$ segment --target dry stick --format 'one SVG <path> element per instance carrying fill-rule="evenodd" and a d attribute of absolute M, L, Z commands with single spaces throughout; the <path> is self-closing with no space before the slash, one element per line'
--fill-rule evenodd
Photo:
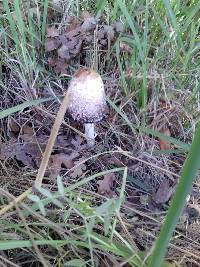
<path fill-rule="evenodd" d="M 0 210 L 0 216 L 4 214 L 9 210 L 14 207 L 17 203 L 19 203 L 25 199 L 30 192 L 31 194 L 32 188 L 30 188 L 21 194 L 7 205 Z"/>
<path fill-rule="evenodd" d="M 68 98 L 68 94 L 66 94 L 63 100 L 59 109 L 53 126 L 46 146 L 45 151 L 43 155 L 42 161 L 39 168 L 37 176 L 35 181 L 35 185 L 40 186 L 41 186 L 42 182 L 48 163 L 51 154 L 56 138 L 67 108 L 69 100 Z M 0 210 L 0 216 L 2 215 L 12 208 L 18 203 L 19 203 L 25 199 L 30 192 L 31 194 L 32 188 L 30 188 L 24 192 Z"/>
<path fill-rule="evenodd" d="M 47 143 L 45 151 L 43 155 L 42 161 L 39 168 L 37 176 L 35 181 L 35 185 L 40 186 L 41 186 L 44 175 L 48 164 L 49 159 L 51 155 L 52 150 L 57 136 L 58 132 L 63 120 L 69 102 L 68 95 L 69 94 L 66 94 L 62 102 L 58 112 L 53 126 L 51 131 L 50 136 Z"/>

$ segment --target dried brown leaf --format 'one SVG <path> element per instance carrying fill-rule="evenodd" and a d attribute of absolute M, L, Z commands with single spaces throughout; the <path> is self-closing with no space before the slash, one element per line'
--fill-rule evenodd
<path fill-rule="evenodd" d="M 105 196 L 112 197 L 114 195 L 113 188 L 113 183 L 115 176 L 115 174 L 114 173 L 110 173 L 103 176 L 105 177 L 101 180 L 97 181 L 98 187 L 98 193 L 102 195 L 107 195 Z"/>
<path fill-rule="evenodd" d="M 189 203 L 186 209 L 187 216 L 190 222 L 196 221 L 200 216 L 200 206 L 197 204 L 193 204 Z"/>
<path fill-rule="evenodd" d="M 55 73 L 58 74 L 67 74 L 67 70 L 66 70 L 68 66 L 68 63 L 65 62 L 65 60 L 58 60 L 56 66 L 54 68 Z"/>
<path fill-rule="evenodd" d="M 38 161 L 40 160 L 42 155 L 41 152 L 44 149 L 45 145 L 39 145 L 38 143 L 26 142 L 22 143 L 18 143 L 18 140 L 13 138 L 8 142 L 1 145 L 0 155 L 0 159 L 2 160 L 6 160 L 10 158 L 15 158 L 26 166 L 32 169 L 36 168 L 37 166 Z"/>
<path fill-rule="evenodd" d="M 46 38 L 53 37 L 58 37 L 59 35 L 59 30 L 57 28 L 53 27 L 47 27 L 46 32 Z"/>
<path fill-rule="evenodd" d="M 17 143 L 17 139 L 13 138 L 11 138 L 8 142 L 5 143 L 1 143 L 0 152 L 0 159 L 2 160 L 6 160 L 10 158 L 13 158 L 15 155 L 16 146 L 18 145 Z"/>
<path fill-rule="evenodd" d="M 67 33 L 74 30 L 79 27 L 80 27 L 80 23 L 81 24 L 79 19 L 77 17 L 69 16 L 67 17 L 65 23 L 66 21 L 65 33 Z"/>
<path fill-rule="evenodd" d="M 83 22 L 81 26 L 81 30 L 84 32 L 86 32 L 90 31 L 95 30 L 96 26 L 96 23 L 95 18 L 90 16 L 91 17 L 86 17 Z"/>
<path fill-rule="evenodd" d="M 34 136 L 34 131 L 32 127 L 31 127 L 26 124 L 26 126 L 25 124 L 22 128 L 22 133 L 28 135 L 26 136 L 30 136 L 30 138 L 33 134 Z"/>
<path fill-rule="evenodd" d="M 49 161 L 48 168 L 48 172 L 46 173 L 50 172 L 50 177 L 54 178 L 58 176 L 60 172 L 63 164 L 67 169 L 72 169 L 70 168 L 74 167 L 74 161 L 73 161 L 78 155 L 78 153 L 73 153 L 69 155 L 67 154 L 59 153 L 61 154 L 56 154 L 51 156 Z"/>
<path fill-rule="evenodd" d="M 69 61 L 71 57 L 69 51 L 69 49 L 67 45 L 62 45 L 57 51 L 58 55 L 61 59 L 65 59 Z"/>
<path fill-rule="evenodd" d="M 48 64 L 52 67 L 54 67 L 56 64 L 56 58 L 50 57 L 48 57 Z"/>
<path fill-rule="evenodd" d="M 35 169 L 37 166 L 37 162 L 41 159 L 42 155 L 41 153 L 42 147 L 41 147 L 36 143 L 25 143 L 25 144 L 17 146 L 16 154 L 15 155 L 17 160 L 21 161 L 24 165 L 32 169 Z M 44 146 L 43 147 L 44 149 Z"/>
<path fill-rule="evenodd" d="M 60 40 L 57 38 L 46 38 L 45 43 L 45 51 L 48 52 L 52 51 L 58 48 L 60 44 Z"/>
<path fill-rule="evenodd" d="M 166 178 L 160 185 L 156 193 L 152 195 L 152 199 L 158 204 L 163 204 L 169 201 L 170 198 L 173 193 L 175 188 L 170 186 L 169 182 Z"/>
<path fill-rule="evenodd" d="M 159 138 L 159 143 L 161 151 L 162 150 L 170 150 L 171 147 L 169 143 L 165 140 Z M 167 136 L 171 136 L 171 135 L 170 131 L 168 127 L 163 127 L 165 128 L 162 128 L 159 132 Z"/>
<path fill-rule="evenodd" d="M 78 178 L 82 176 L 83 176 L 83 172 L 86 170 L 86 166 L 85 163 L 80 163 L 85 159 L 81 158 L 79 160 L 74 162 L 74 165 L 75 167 L 70 174 L 70 177 L 75 178 L 73 179 Z"/>
<path fill-rule="evenodd" d="M 109 25 L 104 25 L 104 31 L 106 35 L 107 39 L 110 39 L 108 40 L 113 41 L 115 37 L 115 33 L 113 27 Z"/>
<path fill-rule="evenodd" d="M 8 124 L 9 130 L 15 134 L 19 133 L 20 131 L 20 125 L 12 118 L 10 118 Z"/>
<path fill-rule="evenodd" d="M 123 30 L 123 25 L 119 20 L 117 23 L 116 21 L 113 25 L 114 28 L 117 33 L 124 31 Z"/>
<path fill-rule="evenodd" d="M 67 74 L 67 70 L 68 64 L 65 60 L 66 59 L 58 58 L 50 58 L 52 57 L 48 58 L 49 65 L 53 67 L 56 74 Z"/>

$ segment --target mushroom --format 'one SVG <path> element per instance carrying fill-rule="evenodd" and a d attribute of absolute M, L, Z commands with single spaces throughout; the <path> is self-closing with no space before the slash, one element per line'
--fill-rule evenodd
<path fill-rule="evenodd" d="M 95 136 L 96 138 L 94 123 L 98 122 L 105 118 L 107 114 L 107 110 L 106 97 L 104 89 L 104 85 L 100 75 L 92 69 L 86 68 L 82 68 L 76 72 L 72 78 L 69 85 L 68 89 L 69 105 L 67 110 L 74 120 L 79 122 L 84 123 L 85 130 L 85 134 L 87 142 L 88 147 L 93 147 L 95 144 Z"/>

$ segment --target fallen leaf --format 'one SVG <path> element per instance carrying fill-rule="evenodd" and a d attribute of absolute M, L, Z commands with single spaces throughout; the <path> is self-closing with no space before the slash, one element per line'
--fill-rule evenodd
<path fill-rule="evenodd" d="M 65 60 L 66 59 L 58 58 L 50 58 L 52 57 L 48 58 L 48 61 L 49 65 L 53 67 L 56 74 L 67 74 L 67 70 L 68 64 Z"/>
<path fill-rule="evenodd" d="M 123 31 L 123 24 L 119 21 L 116 22 L 112 25 L 116 32 L 118 33 Z"/>
<path fill-rule="evenodd" d="M 64 168 L 70 169 L 75 166 L 73 165 L 75 164 L 73 160 L 78 156 L 78 153 L 74 152 L 76 153 L 71 153 L 70 155 L 61 153 L 59 154 L 52 155 L 50 158 L 47 170 L 47 176 L 50 172 L 50 177 L 54 178 L 58 176 L 61 170 L 62 166 L 62 165 L 66 167 Z"/>
<path fill-rule="evenodd" d="M 34 131 L 32 127 L 31 127 L 26 124 L 22 127 L 22 133 L 27 136 L 32 137 L 30 136 L 34 135 Z"/>
<path fill-rule="evenodd" d="M 43 150 L 45 147 L 45 145 L 41 145 L 37 143 L 26 142 L 20 143 L 19 144 L 18 139 L 12 138 L 9 142 L 5 143 L 2 144 L 0 150 L 0 159 L 2 160 L 6 160 L 10 158 L 15 158 L 26 166 L 32 169 L 35 169 L 38 165 L 38 161 L 40 161 L 42 154 L 41 154 Z"/>
<path fill-rule="evenodd" d="M 169 143 L 165 140 L 159 138 L 158 140 L 159 140 L 160 149 L 163 150 L 170 150 L 171 147 Z M 171 136 L 171 135 L 170 131 L 168 127 L 165 127 L 160 130 L 158 131 L 161 133 L 167 136 Z"/>
<path fill-rule="evenodd" d="M 82 176 L 84 171 L 86 170 L 86 166 L 85 163 L 80 163 L 85 159 L 81 158 L 79 160 L 74 162 L 74 166 L 75 166 L 73 170 L 71 171 L 70 176 L 70 177 L 76 179 L 74 178 L 78 178 Z"/>
<path fill-rule="evenodd" d="M 56 27 L 47 27 L 46 34 L 45 47 L 45 51 L 48 52 L 55 51 L 54 58 L 50 57 L 49 56 L 48 61 L 49 65 L 53 67 L 55 72 L 58 74 L 63 73 L 61 74 L 66 74 L 66 69 L 71 60 L 80 54 L 83 47 L 93 46 L 94 38 L 94 32 L 96 28 L 96 19 L 92 16 L 86 11 L 82 13 L 83 22 L 75 17 L 71 16 L 67 16 L 66 21 L 65 19 L 66 24 L 65 29 L 60 34 Z M 97 38 L 99 45 L 103 48 L 108 45 L 108 40 L 112 42 L 117 38 L 117 34 L 120 30 L 120 25 L 116 23 L 112 25 L 100 25 L 99 29 L 97 29 Z"/>
<path fill-rule="evenodd" d="M 92 17 L 90 13 L 87 11 L 85 10 L 81 12 L 81 18 L 82 16 L 83 20 L 87 20 L 85 19 L 90 18 Z"/>
<path fill-rule="evenodd" d="M 2 143 L 1 142 L 0 153 L 0 159 L 2 160 L 6 160 L 15 156 L 15 149 L 18 144 L 17 143 L 17 139 L 13 138 L 11 138 L 8 142 Z"/>
<path fill-rule="evenodd" d="M 34 169 L 38 166 L 37 162 L 41 159 L 42 155 L 41 153 L 42 149 L 39 144 L 33 143 L 29 143 L 29 142 L 19 146 L 18 145 L 16 151 L 15 156 L 18 161 L 20 161 L 26 166 L 32 169 Z M 44 150 L 44 145 L 43 148 Z"/>
<path fill-rule="evenodd" d="M 81 30 L 85 32 L 86 32 L 90 31 L 95 30 L 96 26 L 96 23 L 95 18 L 90 16 L 91 17 L 86 17 L 81 26 Z"/>
<path fill-rule="evenodd" d="M 58 60 L 56 66 L 54 68 L 55 73 L 58 74 L 67 74 L 67 71 L 68 63 L 65 62 L 65 60 Z"/>
<path fill-rule="evenodd" d="M 15 134 L 19 133 L 20 131 L 20 125 L 16 122 L 18 121 L 16 121 L 11 117 L 8 122 L 8 124 L 9 130 Z"/>
<path fill-rule="evenodd" d="M 45 43 L 45 51 L 48 52 L 52 51 L 56 49 L 60 46 L 60 40 L 57 38 L 46 38 Z"/>
<path fill-rule="evenodd" d="M 70 55 L 69 49 L 67 45 L 62 45 L 57 51 L 59 57 L 63 59 L 70 60 L 71 56 Z"/>
<path fill-rule="evenodd" d="M 104 31 L 108 40 L 113 41 L 115 37 L 115 33 L 113 27 L 109 25 L 104 25 Z"/>
<path fill-rule="evenodd" d="M 56 65 L 56 61 L 57 59 L 52 57 L 48 57 L 48 64 L 52 67 L 54 67 Z"/>
<path fill-rule="evenodd" d="M 80 135 L 76 135 L 74 139 L 72 139 L 71 144 L 74 146 L 75 150 L 79 150 L 81 146 L 81 144 L 82 144 L 84 140 L 83 139 Z"/>
<path fill-rule="evenodd" d="M 46 38 L 52 37 L 56 37 L 59 36 L 59 30 L 57 28 L 53 27 L 47 27 L 46 32 Z"/>
<path fill-rule="evenodd" d="M 81 24 L 80 20 L 76 17 L 75 17 L 68 15 L 65 21 L 66 24 L 65 29 L 65 33 L 67 33 L 71 31 L 77 29 L 75 28 L 80 27 Z"/>
<path fill-rule="evenodd" d="M 169 182 L 166 178 L 160 185 L 156 193 L 152 195 L 152 199 L 158 204 L 163 204 L 169 201 L 170 198 L 174 192 L 175 188 L 170 186 Z"/>
<path fill-rule="evenodd" d="M 101 180 L 99 180 L 97 181 L 98 187 L 98 193 L 102 195 L 103 195 L 110 197 L 114 197 L 112 196 L 116 193 L 113 192 L 113 183 L 115 176 L 115 174 L 114 173 L 110 173 L 103 176 L 105 177 Z"/>
<path fill-rule="evenodd" d="M 186 211 L 189 222 L 191 223 L 197 220 L 200 216 L 200 206 L 196 204 L 190 204 L 190 202 L 186 208 Z"/>

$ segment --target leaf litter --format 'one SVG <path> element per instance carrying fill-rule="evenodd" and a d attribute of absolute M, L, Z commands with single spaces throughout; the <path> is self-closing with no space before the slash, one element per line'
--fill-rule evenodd
<path fill-rule="evenodd" d="M 54 70 L 58 74 L 63 74 L 67 72 L 67 68 L 71 60 L 78 56 L 83 50 L 89 46 L 94 47 L 94 36 L 96 36 L 96 41 L 98 45 L 98 49 L 107 49 L 109 44 L 114 42 L 118 36 L 118 35 L 123 29 L 122 23 L 120 22 L 113 23 L 112 25 L 106 25 L 104 24 L 100 25 L 90 13 L 86 11 L 82 11 L 82 20 L 77 19 L 76 17 L 70 16 L 67 17 L 65 22 L 66 26 L 61 29 L 56 28 L 55 26 L 47 27 L 46 32 L 45 46 L 45 50 L 47 53 L 47 59 L 48 63 Z"/>
<path fill-rule="evenodd" d="M 66 23 L 67 24 L 63 29 L 57 28 L 55 26 L 47 28 L 46 35 L 47 47 L 46 51 L 48 63 L 56 73 L 67 73 L 67 69 L 71 62 L 70 61 L 76 57 L 78 57 L 81 52 L 93 46 L 95 31 L 97 31 L 98 48 L 107 49 L 109 42 L 114 42 L 118 32 L 122 31 L 120 23 L 113 25 L 103 25 L 99 24 L 94 27 L 92 18 L 86 20 L 87 14 L 85 18 L 83 15 L 82 21 L 72 16 Z M 37 169 L 48 138 L 47 136 L 34 136 L 34 131 L 25 126 L 24 131 L 19 125 L 12 122 L 10 126 L 12 134 L 11 138 L 6 144 L 8 144 L 8 148 L 3 147 L 5 143 L 0 144 L 0 158 L 4 160 L 15 157 L 19 161 L 33 169 Z M 52 171 L 50 175 L 55 176 L 64 168 L 69 169 L 74 168 L 75 173 L 71 172 L 69 174 L 72 178 L 76 178 L 82 176 L 87 168 L 84 162 L 81 168 L 78 167 L 80 162 L 84 161 L 84 158 L 77 159 L 79 155 L 75 156 L 64 152 L 60 150 L 53 153 L 57 153 L 50 158 L 51 165 L 48 166 L 49 172 Z M 171 191 L 174 188 L 165 182 L 160 184 L 157 191 L 154 193 L 153 198 L 158 205 L 165 203 L 170 199 L 170 195 L 167 190 Z M 98 181 L 98 192 L 109 197 L 112 197 L 114 192 L 114 181 L 115 177 L 110 177 L 104 176 L 103 179 Z M 67 140 L 65 135 L 58 136 L 56 146 L 60 147 L 73 145 L 72 151 L 80 149 L 82 141 L 80 142 L 73 138 L 70 144 Z M 165 114 L 160 117 L 158 113 L 158 117 L 154 119 L 159 121 L 158 130 L 163 133 L 169 136 L 172 135 L 168 124 L 168 120 L 164 121 Z M 132 48 L 128 46 L 124 43 L 120 43 L 120 52 L 132 53 Z M 126 165 L 117 158 L 113 158 L 109 163 L 120 167 Z M 140 174 L 142 169 L 146 176 L 155 177 L 148 168 L 147 172 L 143 165 L 136 175 Z M 161 150 L 170 149 L 167 142 L 162 143 L 163 140 L 158 140 Z M 164 128 L 159 128 L 163 123 L 166 127 Z M 12 138 L 17 136 L 20 132 L 20 138 Z M 143 199 L 144 205 L 147 201 Z M 78 35 L 81 41 L 78 42 Z M 81 28 L 81 31 L 77 30 Z"/>
<path fill-rule="evenodd" d="M 48 140 L 48 136 L 44 135 L 36 136 L 35 137 L 33 128 L 27 125 L 21 127 L 13 120 L 11 120 L 10 129 L 12 136 L 9 141 L 0 143 L 0 160 L 6 161 L 10 159 L 16 159 L 16 160 L 32 170 L 38 169 Z M 47 169 L 45 175 L 49 175 L 52 179 L 53 178 L 57 177 L 60 173 L 63 167 L 68 170 L 72 168 L 74 169 L 70 172 L 70 177 L 76 178 L 82 175 L 83 171 L 87 169 L 85 164 L 78 164 L 85 159 L 82 156 L 80 159 L 80 151 L 86 146 L 82 145 L 83 140 L 81 137 L 75 136 L 75 138 L 67 142 L 67 137 L 64 135 L 58 135 L 55 145 L 55 152 L 51 155 Z M 63 153 L 65 148 L 68 148 L 67 152 Z"/>

